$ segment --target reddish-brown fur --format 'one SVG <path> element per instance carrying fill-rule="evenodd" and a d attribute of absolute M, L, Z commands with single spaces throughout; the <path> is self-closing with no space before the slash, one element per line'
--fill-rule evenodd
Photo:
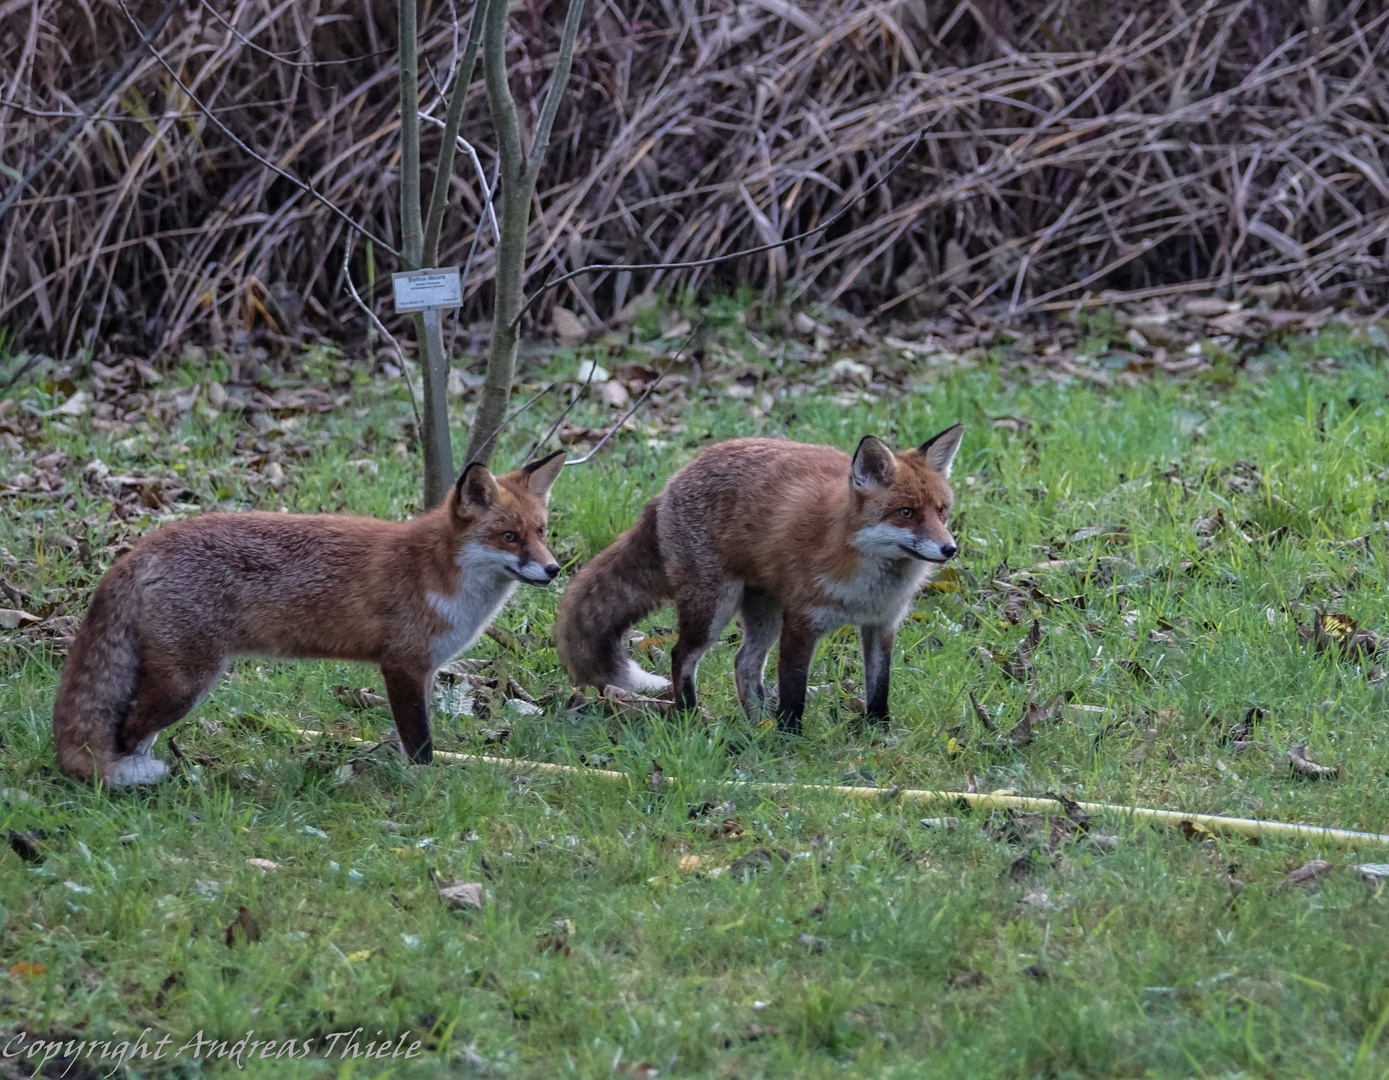
<path fill-rule="evenodd" d="M 556 626 L 558 654 L 574 681 L 581 685 L 651 686 L 621 648 L 621 634 L 635 621 L 669 598 L 676 603 L 679 633 L 671 658 L 677 703 L 694 705 L 694 667 L 737 609 L 741 613 L 744 643 L 735 662 L 740 700 L 751 717 L 766 704 L 761 674 L 771 642 L 780 638 L 778 721 L 786 730 L 799 730 L 810 660 L 819 637 L 846 622 L 862 627 L 868 712 L 874 719 L 887 720 L 888 671 L 893 633 L 927 573 L 926 561 L 943 562 L 957 551 L 946 523 L 953 498 L 947 475 L 963 429 L 956 425 L 917 448 L 896 455 L 869 435 L 853 457 L 833 448 L 766 439 L 735 439 L 712 446 L 670 480 L 662 494 L 648 504 L 637 524 L 588 564 L 564 593 Z"/>
<path fill-rule="evenodd" d="M 164 766 L 148 756 L 154 734 L 183 717 L 213 685 L 232 656 L 248 652 L 287 658 L 328 658 L 380 664 L 401 742 L 413 761 L 428 762 L 432 755 L 427 694 L 443 650 L 462 648 L 481 631 L 520 580 L 543 585 L 559 571 L 544 542 L 545 499 L 564 458 L 556 455 L 499 478 L 477 464 L 467 468 L 443 504 L 405 524 L 334 515 L 210 514 L 168 525 L 145 537 L 104 575 L 64 666 L 52 721 L 60 766 L 68 775 L 118 784 L 157 780 Z"/>

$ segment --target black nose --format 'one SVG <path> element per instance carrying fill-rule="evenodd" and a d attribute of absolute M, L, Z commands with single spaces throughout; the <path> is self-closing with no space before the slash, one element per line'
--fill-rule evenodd
<path fill-rule="evenodd" d="M 551 580 L 553 580 L 557 576 L 560 570 L 560 566 L 556 563 L 551 563 L 541 567 Z"/>
<path fill-rule="evenodd" d="M 958 547 L 952 542 L 941 547 L 942 556 L 947 559 L 952 557 L 958 552 Z"/>

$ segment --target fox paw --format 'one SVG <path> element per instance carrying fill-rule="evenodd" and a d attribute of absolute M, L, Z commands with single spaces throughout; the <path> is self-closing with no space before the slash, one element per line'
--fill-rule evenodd
<path fill-rule="evenodd" d="M 158 782 L 169 774 L 169 767 L 161 760 L 147 755 L 133 754 L 117 759 L 106 773 L 105 782 L 112 787 L 124 787 Z"/>

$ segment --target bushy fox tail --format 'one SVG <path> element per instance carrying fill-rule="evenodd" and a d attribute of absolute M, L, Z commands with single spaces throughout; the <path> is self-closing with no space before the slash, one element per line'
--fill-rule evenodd
<path fill-rule="evenodd" d="M 621 641 L 625 631 L 671 596 L 659 543 L 657 520 L 660 497 L 648 501 L 638 522 L 586 565 L 564 591 L 554 629 L 558 656 L 576 686 L 592 685 L 601 688 L 611 684 L 627 690 L 653 691 L 669 686 L 669 680 L 643 671 L 629 656 Z"/>
<path fill-rule="evenodd" d="M 115 783 L 127 782 L 121 767 L 120 730 L 133 705 L 137 690 L 140 655 L 141 596 L 131 566 L 118 567 L 99 584 L 90 609 L 65 660 L 53 713 L 53 729 L 59 765 L 63 773 L 77 778 Z"/>

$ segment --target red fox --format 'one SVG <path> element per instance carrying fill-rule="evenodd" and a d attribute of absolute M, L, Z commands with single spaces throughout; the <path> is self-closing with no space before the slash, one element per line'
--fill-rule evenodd
<path fill-rule="evenodd" d="M 755 721 L 767 706 L 763 672 L 772 643 L 780 638 L 778 725 L 783 732 L 800 733 L 810 663 L 819 638 L 844 624 L 859 625 L 864 655 L 866 714 L 879 723 L 887 723 L 890 657 L 895 631 L 933 564 L 954 557 L 958 548 L 946 525 L 954 496 L 947 480 L 965 429 L 958 423 L 913 449 L 897 455 L 871 434 L 862 439 L 852 457 L 835 448 L 761 438 L 735 439 L 713 445 L 670 479 L 662 493 L 646 505 L 639 521 L 581 571 L 563 593 L 555 630 L 559 658 L 576 684 L 654 690 L 671 684 L 640 669 L 620 646 L 623 631 L 667 599 L 675 600 L 679 635 L 670 657 L 677 706 L 694 708 L 696 666 L 736 611 L 741 611 L 742 644 L 735 657 L 736 689 L 745 712 Z"/>
<path fill-rule="evenodd" d="M 432 758 L 428 695 L 434 670 L 476 639 L 521 582 L 544 586 L 560 571 L 544 541 L 548 494 L 564 463 L 563 450 L 498 478 L 477 462 L 466 467 L 442 505 L 404 524 L 334 515 L 208 514 L 163 527 L 142 540 L 104 575 L 63 668 L 52 721 L 60 768 L 69 775 L 117 786 L 156 782 L 169 771 L 151 752 L 157 733 L 185 716 L 213 686 L 235 654 L 252 653 L 289 658 L 324 658 L 379 663 L 401 744 L 412 761 L 427 764 Z"/>

